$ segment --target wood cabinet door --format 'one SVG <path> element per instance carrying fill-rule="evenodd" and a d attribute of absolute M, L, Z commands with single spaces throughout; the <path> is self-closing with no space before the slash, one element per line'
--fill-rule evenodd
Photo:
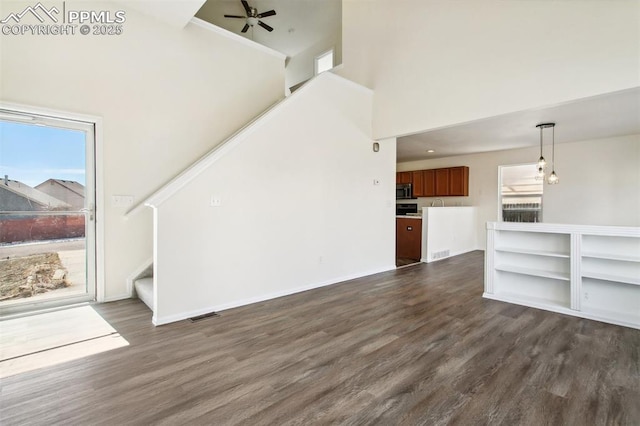
<path fill-rule="evenodd" d="M 422 219 L 412 219 L 396 218 L 396 257 L 398 258 L 420 260 L 421 256 L 422 228 Z"/>
<path fill-rule="evenodd" d="M 468 183 L 469 179 L 468 174 L 468 167 L 454 167 L 449 169 L 449 195 L 454 196 L 468 196 Z"/>
<path fill-rule="evenodd" d="M 422 197 L 426 195 L 424 195 L 423 176 L 423 171 L 412 171 L 412 197 Z"/>
<path fill-rule="evenodd" d="M 449 182 L 450 176 L 449 178 L 450 172 L 449 174 L 450 169 L 446 168 L 441 169 L 435 169 L 435 196 L 446 196 L 450 195 L 449 192 Z"/>
<path fill-rule="evenodd" d="M 432 197 L 436 195 L 436 189 L 435 170 L 422 170 L 423 180 L 423 196 L 428 197 Z"/>
<path fill-rule="evenodd" d="M 412 183 L 411 178 L 412 180 L 412 172 L 397 172 L 396 175 L 396 183 L 399 184 L 403 184 Z"/>

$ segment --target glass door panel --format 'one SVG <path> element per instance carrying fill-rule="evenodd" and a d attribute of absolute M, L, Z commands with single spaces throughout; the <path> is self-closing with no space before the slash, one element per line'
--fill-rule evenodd
<path fill-rule="evenodd" d="M 0 110 L 0 315 L 8 315 L 95 299 L 95 230 L 94 125 L 88 123 Z"/>

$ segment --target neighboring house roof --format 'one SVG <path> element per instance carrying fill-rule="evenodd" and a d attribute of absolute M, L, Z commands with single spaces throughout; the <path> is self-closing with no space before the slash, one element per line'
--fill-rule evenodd
<path fill-rule="evenodd" d="M 14 180 L 6 179 L 4 180 L 0 180 L 0 184 L 4 188 L 33 202 L 49 209 L 67 209 L 71 207 L 70 205 L 58 199 L 44 193 L 21 182 Z"/>
<path fill-rule="evenodd" d="M 79 182 L 67 180 L 57 179 L 49 179 L 41 183 L 34 188 L 40 190 L 47 185 L 51 185 L 52 182 L 59 185 L 80 196 L 84 198 L 85 189 L 84 185 L 80 184 Z"/>

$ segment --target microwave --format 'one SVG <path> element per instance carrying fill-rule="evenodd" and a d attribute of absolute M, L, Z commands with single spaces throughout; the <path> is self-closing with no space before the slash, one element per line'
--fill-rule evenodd
<path fill-rule="evenodd" d="M 409 182 L 409 184 L 397 184 L 396 187 L 396 199 L 411 199 L 412 197 L 412 186 Z"/>

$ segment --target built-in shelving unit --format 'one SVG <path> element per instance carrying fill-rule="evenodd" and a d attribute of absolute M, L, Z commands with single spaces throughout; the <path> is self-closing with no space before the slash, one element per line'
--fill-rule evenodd
<path fill-rule="evenodd" d="M 640 328 L 640 228 L 568 225 L 532 223 L 489 222 L 487 226 L 487 248 L 485 262 L 485 288 L 484 297 L 636 328 Z"/>
<path fill-rule="evenodd" d="M 628 322 L 639 323 L 640 309 L 640 238 L 624 235 L 583 235 L 581 243 L 581 283 L 582 310 L 605 320 L 611 320 L 622 319 Z"/>

